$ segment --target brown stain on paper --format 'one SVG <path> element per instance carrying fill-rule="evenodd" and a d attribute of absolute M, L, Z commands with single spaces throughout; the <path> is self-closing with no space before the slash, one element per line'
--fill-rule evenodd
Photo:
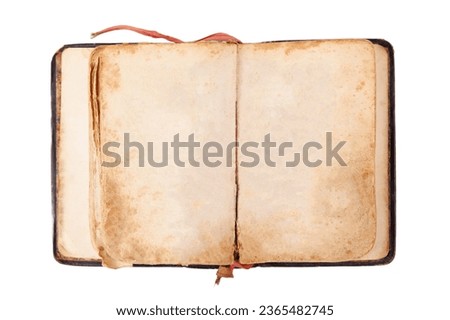
<path fill-rule="evenodd" d="M 311 197 L 316 200 L 313 205 L 315 216 L 320 217 L 319 225 L 323 224 L 325 229 L 334 233 L 333 242 L 328 247 L 328 252 L 324 253 L 325 258 L 333 257 L 338 260 L 351 260 L 356 259 L 364 255 L 373 247 L 375 239 L 376 233 L 375 190 L 374 172 L 372 164 L 369 161 L 366 166 L 353 169 L 349 163 L 349 167 L 344 167 L 331 171 L 329 175 L 316 183 L 314 191 L 315 196 Z"/>
<path fill-rule="evenodd" d="M 292 41 L 268 42 L 262 43 L 252 44 L 253 50 L 256 52 L 264 52 L 273 50 L 276 51 L 280 50 L 280 48 L 284 48 L 284 52 L 286 56 L 290 55 L 293 51 L 298 50 L 304 50 L 309 49 L 320 46 L 324 41 L 318 40 L 313 40 L 309 41 L 307 40 L 305 41 Z M 248 46 L 248 44 L 244 44 L 243 46 Z"/>
<path fill-rule="evenodd" d="M 110 176 L 110 172 L 102 174 L 102 196 L 101 211 L 102 221 L 101 225 L 103 237 L 102 241 L 103 245 L 100 249 L 100 254 L 106 264 L 110 263 L 114 260 L 126 260 L 131 258 L 129 253 L 130 249 L 128 244 L 130 239 L 135 234 L 139 227 L 133 218 L 136 214 L 136 210 L 132 205 L 132 200 L 129 196 L 125 195 L 121 192 L 121 188 L 116 175 Z"/>
<path fill-rule="evenodd" d="M 101 64 L 99 78 L 101 82 L 101 87 L 105 89 L 108 92 L 112 92 L 120 88 L 121 78 L 120 68 L 117 62 L 111 61 L 107 58 L 102 58 L 102 62 Z"/>

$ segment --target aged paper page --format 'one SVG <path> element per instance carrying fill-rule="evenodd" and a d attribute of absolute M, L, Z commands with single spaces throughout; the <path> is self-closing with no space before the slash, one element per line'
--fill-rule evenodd
<path fill-rule="evenodd" d="M 57 138 L 56 147 L 57 153 L 56 174 L 57 202 L 56 213 L 56 243 L 57 253 L 60 259 L 86 261 L 99 260 L 99 257 L 91 242 L 89 219 L 89 104 L 88 93 L 89 89 L 88 76 L 90 54 L 93 48 L 66 48 L 59 54 L 60 82 L 57 86 L 57 103 L 56 110 L 58 122 L 56 122 Z"/>
<path fill-rule="evenodd" d="M 239 167 L 238 232 L 240 263 L 283 262 L 333 262 L 359 259 L 370 251 L 374 244 L 376 232 L 375 183 L 374 179 L 375 139 L 375 55 L 373 45 L 366 40 L 339 40 L 252 44 L 239 46 L 238 93 L 238 139 L 241 144 L 250 141 L 259 142 L 259 147 L 250 149 L 259 156 L 259 164 L 253 167 Z M 271 147 L 268 161 L 261 143 L 267 134 L 277 147 Z M 332 150 L 343 142 L 338 151 L 342 164 L 336 158 Z M 280 145 L 284 142 L 292 143 L 292 147 L 280 150 Z M 249 157 L 240 156 L 240 161 L 250 162 Z M 300 153 L 298 164 L 294 153 Z M 291 162 L 292 167 L 288 167 L 286 162 Z M 310 146 L 305 152 L 304 145 Z"/>
<path fill-rule="evenodd" d="M 390 228 L 389 191 L 389 117 L 389 58 L 387 49 L 380 45 L 374 45 L 376 61 L 376 139 L 375 162 L 375 184 L 377 223 L 377 229 L 375 243 L 371 251 L 359 259 L 366 260 L 380 259 L 386 257 L 389 252 L 390 247 L 389 228 Z"/>
<path fill-rule="evenodd" d="M 235 140 L 236 60 L 236 45 L 220 43 L 198 43 L 194 44 L 150 44 L 109 46 L 97 49 L 92 57 L 91 81 L 93 85 L 91 96 L 93 102 L 95 126 L 100 129 L 94 136 L 99 151 L 105 143 L 113 141 L 120 143 L 120 147 L 110 149 L 120 154 L 122 162 L 116 167 L 97 166 L 103 162 L 111 163 L 114 159 L 101 152 L 97 155 L 96 178 L 93 185 L 93 209 L 94 239 L 105 266 L 116 267 L 137 264 L 217 265 L 229 264 L 233 261 L 235 230 L 235 165 L 210 167 L 203 165 L 200 147 L 195 149 L 195 160 L 201 164 L 194 168 L 188 161 L 187 148 L 181 148 L 178 157 L 185 162 L 185 168 L 175 164 L 171 143 L 177 134 L 180 141 L 187 141 L 189 135 L 194 134 L 195 140 L 203 144 L 209 141 L 217 142 L 224 146 Z M 164 142 L 168 142 L 168 167 L 155 167 L 148 164 L 147 157 L 149 149 L 147 142 L 152 142 L 155 162 L 162 160 Z M 125 152 L 125 133 L 129 134 L 129 141 L 141 143 L 145 149 L 144 166 L 139 165 L 141 150 L 133 145 L 127 159 Z"/>

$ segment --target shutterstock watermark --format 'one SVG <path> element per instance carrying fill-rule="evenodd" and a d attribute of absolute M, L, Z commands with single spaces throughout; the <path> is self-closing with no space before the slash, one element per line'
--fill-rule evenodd
<path fill-rule="evenodd" d="M 101 164 L 104 167 L 113 167 L 122 166 L 126 167 L 135 166 L 143 167 L 148 166 L 157 168 L 166 167 L 172 164 L 179 167 L 189 166 L 194 167 L 207 166 L 205 167 L 234 166 L 233 154 L 238 154 L 238 166 L 251 168 L 260 165 L 265 165 L 269 167 L 275 167 L 281 163 L 287 167 L 295 167 L 302 165 L 307 167 L 330 166 L 336 165 L 348 166 L 339 153 L 348 141 L 333 141 L 332 132 L 325 132 L 325 142 L 309 141 L 300 146 L 294 146 L 293 142 L 286 141 L 280 142 L 272 141 L 270 133 L 266 134 L 260 142 L 252 141 L 241 142 L 233 141 L 225 145 L 215 141 L 208 141 L 202 144 L 195 139 L 194 132 L 182 140 L 179 133 L 175 134 L 171 142 L 161 142 L 156 148 L 154 142 L 148 142 L 144 143 L 132 140 L 129 133 L 123 133 L 123 142 L 115 141 L 110 141 L 103 144 L 102 151 L 104 158 Z M 138 153 L 131 162 L 131 152 Z"/>

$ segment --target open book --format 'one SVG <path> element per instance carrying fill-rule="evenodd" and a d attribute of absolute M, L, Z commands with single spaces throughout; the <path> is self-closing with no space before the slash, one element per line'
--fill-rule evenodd
<path fill-rule="evenodd" d="M 364 265 L 389 263 L 394 257 L 395 207 L 393 49 L 385 40 L 353 40 L 287 41 L 247 44 L 212 42 L 172 44 L 113 44 L 65 46 L 55 54 L 52 64 L 55 238 L 54 251 L 57 260 L 63 263 L 114 267 L 145 265 L 168 265 L 216 267 L 238 263 L 256 265 Z"/>

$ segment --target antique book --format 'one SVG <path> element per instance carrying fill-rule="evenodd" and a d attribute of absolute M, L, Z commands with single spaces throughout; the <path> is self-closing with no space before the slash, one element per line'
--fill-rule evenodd
<path fill-rule="evenodd" d="M 384 40 L 347 39 L 343 40 L 314 40 L 244 43 L 225 41 L 204 41 L 188 43 L 152 43 L 68 45 L 57 51 L 52 62 L 54 250 L 55 258 L 62 263 L 80 265 L 102 265 L 114 268 L 125 266 L 190 266 L 194 267 L 253 266 L 369 265 L 390 263 L 395 253 L 395 191 L 394 80 L 393 48 Z"/>

